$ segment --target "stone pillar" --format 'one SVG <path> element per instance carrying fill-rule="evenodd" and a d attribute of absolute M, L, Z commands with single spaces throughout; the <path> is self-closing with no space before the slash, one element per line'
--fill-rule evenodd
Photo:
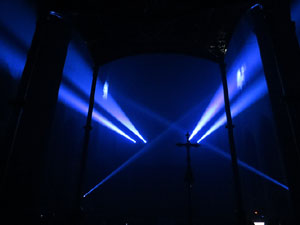
<path fill-rule="evenodd" d="M 281 146 L 281 153 L 285 163 L 287 177 L 291 195 L 294 211 L 295 219 L 300 222 L 300 153 L 299 149 L 300 139 L 300 67 L 300 56 L 299 45 L 296 36 L 295 27 L 294 23 L 290 20 L 290 16 L 288 12 L 288 6 L 283 7 L 283 1 L 276 1 L 282 3 L 277 5 L 270 9 L 265 10 L 260 7 L 252 8 L 251 19 L 253 23 L 253 29 L 256 34 L 260 50 L 262 61 L 267 82 L 274 116 L 277 127 L 279 139 Z"/>
<path fill-rule="evenodd" d="M 7 224 L 34 224 L 38 222 L 40 200 L 44 190 L 40 190 L 40 185 L 43 178 L 42 175 L 44 155 L 55 109 L 66 56 L 71 34 L 71 29 L 65 22 L 63 18 L 52 13 L 42 17 L 37 22 L 36 29 L 23 73 L 18 92 L 17 102 L 10 125 L 9 135 L 6 147 L 9 156 L 7 160 L 7 164 L 4 176 L 1 195 L 4 199 L 2 203 L 6 213 L 5 215 L 9 217 Z"/>

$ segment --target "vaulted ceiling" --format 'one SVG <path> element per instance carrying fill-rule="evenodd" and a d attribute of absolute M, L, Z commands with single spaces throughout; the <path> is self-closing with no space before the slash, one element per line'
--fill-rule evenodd
<path fill-rule="evenodd" d="M 56 1 L 47 0 L 41 3 L 34 1 L 40 11 L 53 10 L 63 14 L 69 18 L 87 43 L 95 60 L 101 64 L 121 57 L 143 53 L 158 53 L 162 52 L 173 53 L 178 53 L 202 57 L 213 60 L 218 60 L 226 51 L 227 45 L 236 25 L 241 17 L 255 2 L 248 0 L 234 0 L 223 2 L 219 2 L 215 0 L 203 3 L 199 1 L 144 0 L 134 1 L 104 1 L 88 0 L 84 1 L 78 0 L 72 1 L 68 0 Z"/>

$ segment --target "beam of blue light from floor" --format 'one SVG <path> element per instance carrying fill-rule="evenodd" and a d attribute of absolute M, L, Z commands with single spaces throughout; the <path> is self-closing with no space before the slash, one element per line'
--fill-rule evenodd
<path fill-rule="evenodd" d="M 60 89 L 59 92 L 59 98 L 61 102 L 81 113 L 86 114 L 88 110 L 88 104 L 79 98 L 67 88 L 62 84 Z M 93 119 L 108 128 L 112 130 L 121 135 L 129 140 L 134 143 L 136 143 L 136 141 L 126 134 L 121 130 L 109 121 L 98 112 L 94 109 L 93 115 Z"/>
<path fill-rule="evenodd" d="M 122 100 L 127 104 L 132 107 L 149 116 L 158 122 L 163 124 L 164 125 L 170 126 L 172 123 L 166 119 L 154 112 L 139 104 L 135 102 L 130 99 L 125 99 L 121 97 Z M 288 191 L 288 187 L 285 185 L 265 174 L 251 166 L 244 162 L 240 160 L 238 160 L 239 165 L 244 168 L 251 172 L 252 172 L 268 180 L 282 187 Z M 231 160 L 231 156 L 227 153 L 210 144 L 206 143 L 204 144 L 200 144 L 205 147 L 205 146 L 213 150 L 217 153 L 223 156 L 227 159 Z M 173 124 L 173 128 L 177 130 L 180 134 L 185 132 L 185 130 L 176 124 Z"/>
<path fill-rule="evenodd" d="M 238 74 L 242 69 L 243 73 L 243 85 L 251 79 L 262 67 L 260 58 L 260 54 L 256 38 L 254 35 L 251 35 L 247 41 L 245 45 L 237 57 L 235 61 L 228 71 L 228 84 L 229 96 L 231 100 L 238 94 L 240 89 L 241 89 L 240 85 L 240 81 L 237 77 Z M 192 132 L 189 140 L 192 140 L 205 125 L 223 108 L 224 105 L 223 88 L 221 84 L 203 114 L 201 118 Z"/>
<path fill-rule="evenodd" d="M 285 189 L 285 190 L 289 190 L 288 186 L 285 185 L 258 170 L 244 162 L 240 160 L 238 160 L 238 164 L 243 168 L 254 173 L 259 176 L 266 179 L 267 180 Z M 207 148 L 215 152 L 220 155 L 229 160 L 231 160 L 231 155 L 225 152 L 219 148 L 211 144 L 207 143 L 203 143 L 202 146 Z"/>
<path fill-rule="evenodd" d="M 155 139 L 133 156 L 125 162 L 119 167 L 107 176 L 82 197 L 86 197 L 114 176 L 120 172 L 128 166 L 134 161 L 137 159 L 149 149 L 157 141 L 159 141 L 170 130 L 175 130 L 180 133 L 184 133 L 186 131 L 178 125 L 179 122 L 175 123 L 171 123 L 166 119 L 160 116 L 143 106 L 141 106 L 131 100 L 125 99 L 125 101 L 139 110 L 149 115 L 158 122 L 164 124 L 164 125 L 168 125 L 171 127 L 167 130 L 166 130 L 159 136 Z M 254 168 L 242 161 L 238 160 L 239 165 L 252 172 L 282 187 L 287 190 L 289 189 L 284 185 L 274 179 Z M 216 151 L 215 149 L 215 152 L 221 155 L 230 160 L 232 160 L 231 159 L 230 155 L 220 150 Z M 214 150 L 209 144 L 201 144 L 207 146 L 211 148 Z"/>
<path fill-rule="evenodd" d="M 145 143 L 147 143 L 147 142 L 137 129 L 135 127 L 129 119 L 122 110 L 121 108 L 109 93 L 107 94 L 107 98 L 105 99 L 102 97 L 96 99 L 97 104 L 98 104 L 103 108 L 109 113 L 113 116 L 121 123 L 125 126 L 141 140 Z"/>
<path fill-rule="evenodd" d="M 98 188 L 107 181 L 124 169 L 137 159 L 140 157 L 152 147 L 159 141 L 167 134 L 171 131 L 170 130 L 174 129 L 175 126 L 172 126 L 170 127 L 164 131 L 158 136 L 141 149 L 140 151 L 135 154 L 115 170 L 107 176 L 100 182 L 91 189 L 87 193 L 83 195 L 84 198 L 91 194 L 92 192 Z"/>
<path fill-rule="evenodd" d="M 64 71 L 69 81 L 70 81 L 79 88 L 88 96 L 89 95 L 90 79 L 86 79 L 86 77 L 92 77 L 92 70 L 90 65 L 86 61 L 73 44 L 71 43 L 68 50 L 68 54 L 66 60 Z M 99 105 L 114 117 L 145 143 L 147 142 L 133 124 L 118 104 L 110 94 L 106 92 L 106 98 L 103 98 L 103 91 L 104 87 L 102 83 L 98 80 L 95 99 L 95 103 Z M 101 74 L 101 67 L 100 72 Z"/>
<path fill-rule="evenodd" d="M 124 169 L 134 161 L 137 159 L 147 151 L 152 145 L 156 140 L 155 138 L 154 140 L 149 143 L 149 144 L 145 146 L 137 153 L 125 162 L 119 167 L 116 169 L 106 177 L 105 178 L 86 193 L 82 196 L 85 198 L 107 181 Z"/>
<path fill-rule="evenodd" d="M 65 73 L 69 79 L 73 81 L 75 85 L 79 87 L 88 95 L 89 93 L 89 89 L 90 85 L 88 83 L 88 79 L 84 79 L 88 74 L 92 74 L 91 66 L 87 64 L 85 59 L 80 55 L 78 50 L 71 43 L 68 51 L 69 51 L 66 61 L 65 69 L 66 69 Z M 104 98 L 96 98 L 96 103 L 100 104 L 103 108 L 117 119 L 137 136 L 146 144 L 146 141 L 134 126 L 111 96 L 107 101 L 100 101 Z M 32 38 L 33 32 L 22 32 L 16 32 L 21 30 L 17 29 L 20 24 L 16 20 L 16 26 L 13 26 L 14 29 L 12 30 L 19 38 L 23 40 L 28 47 Z M 12 71 L 11 74 L 20 74 L 20 71 L 23 70 L 24 64 L 25 66 L 25 60 L 21 60 L 23 63 L 17 62 L 14 64 L 23 64 L 18 71 Z M 26 27 L 27 31 L 30 26 L 30 30 L 34 31 L 34 22 L 30 22 L 28 26 L 21 26 Z M 68 67 L 68 59 L 69 55 L 75 57 L 71 60 L 69 60 L 72 64 L 71 68 Z M 35 16 L 32 16 L 32 21 L 35 21 Z M 13 65 L 12 64 L 11 68 L 19 68 Z M 78 79 L 78 73 L 82 79 Z M 22 58 L 20 57 L 9 57 L 12 58 Z M 74 65 L 78 67 L 73 69 Z M 29 14 L 34 15 L 34 14 L 29 12 Z M 23 35 L 24 33 L 29 35 Z M 13 60 L 9 60 L 10 63 Z"/>
<path fill-rule="evenodd" d="M 8 41 L 10 40 L 0 39 L 0 60 L 1 59 L 9 60 L 7 62 L 10 72 L 16 79 L 20 78 L 25 64 L 26 58 L 26 54 L 18 49 L 14 48 L 14 45 Z M 60 88 L 59 95 L 59 100 L 65 103 L 66 105 L 71 106 L 76 110 L 80 111 L 82 113 L 86 113 L 88 108 L 87 104 L 82 101 L 77 97 L 73 94 L 62 84 Z M 93 114 L 93 118 L 98 122 L 114 131 L 130 140 L 135 143 L 137 142 L 126 134 L 97 112 L 95 111 Z M 84 64 L 80 66 L 87 66 Z M 6 55 L 2 55 L 3 52 Z M 90 84 L 87 81 L 86 84 Z M 68 99 L 71 102 L 67 102 Z M 89 79 L 84 79 L 85 81 Z M 84 68 L 87 69 L 88 67 Z M 78 108 L 74 107 L 77 106 Z M 81 81 L 79 82 L 85 82 Z M 83 70 L 78 70 L 81 71 Z"/>
<path fill-rule="evenodd" d="M 194 108 L 191 110 L 182 117 L 177 121 L 173 123 L 166 129 L 150 142 L 139 151 L 131 157 L 120 166 L 107 176 L 100 182 L 91 189 L 86 193 L 82 196 L 85 198 L 102 185 L 114 176 L 123 170 L 149 150 L 151 148 L 166 135 L 172 130 L 175 130 L 179 132 L 180 133 L 184 133 L 180 128 L 179 130 L 178 124 L 181 120 L 189 115 L 195 108 Z"/>
<path fill-rule="evenodd" d="M 24 67 L 26 58 L 26 53 L 24 52 L 22 52 L 15 48 L 13 44 L 9 42 L 9 40 L 2 39 L 2 47 L 3 45 L 6 49 L 7 48 L 7 52 L 11 52 L 11 56 L 13 57 L 7 57 L 9 56 L 5 55 L 4 59 L 6 59 L 10 62 L 8 64 L 12 69 L 13 67 L 12 75 L 15 77 L 19 77 L 18 74 L 21 75 L 22 69 Z M 164 119 L 159 116 L 156 115 L 152 118 L 156 118 L 160 117 L 157 121 L 161 121 L 164 120 L 164 124 L 168 124 L 170 122 L 169 121 Z M 177 126 L 172 127 L 175 128 L 179 131 L 184 132 L 186 132 L 179 129 L 182 129 Z M 67 96 L 61 95 L 60 94 L 59 98 L 62 99 Z M 66 103 L 66 104 L 70 106 L 70 103 Z M 6 51 L 2 51 L 0 52 L 5 53 Z M 245 164 L 245 169 L 247 166 L 247 164 Z M 8 60 L 10 59 L 15 59 L 13 60 Z M 148 114 L 150 113 L 151 115 L 151 112 L 148 112 Z M 257 172 L 260 173 L 259 171 L 255 171 Z M 74 96 L 71 97 L 74 98 Z M 100 120 L 100 118 L 97 119 Z M 276 183 L 276 181 L 273 182 Z M 18 68 L 20 69 L 15 69 Z"/>
<path fill-rule="evenodd" d="M 233 104 L 231 107 L 231 114 L 232 118 L 233 118 L 260 99 L 260 98 L 264 97 L 267 93 L 268 92 L 266 82 L 263 76 L 259 76 L 261 77 L 253 83 L 251 87 L 250 87 L 241 95 L 239 97 Z M 224 113 L 211 127 L 197 142 L 198 143 L 199 143 L 212 133 L 218 129 L 220 127 L 226 123 L 226 114 Z"/>

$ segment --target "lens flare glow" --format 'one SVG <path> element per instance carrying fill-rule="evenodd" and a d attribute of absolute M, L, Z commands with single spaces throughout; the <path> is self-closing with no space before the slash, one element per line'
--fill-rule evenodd
<path fill-rule="evenodd" d="M 267 87 L 266 82 L 263 76 L 260 76 L 260 77 L 257 81 L 253 83 L 253 85 L 243 92 L 243 94 L 239 96 L 239 97 L 234 103 L 231 107 L 231 114 L 232 118 L 236 116 L 247 108 L 251 106 L 253 104 L 258 100 L 267 94 Z M 225 112 L 211 127 L 197 142 L 198 143 L 199 143 L 216 130 L 227 122 Z"/>
<path fill-rule="evenodd" d="M 227 73 L 228 75 L 228 84 L 229 98 L 232 99 L 238 94 L 241 88 L 240 87 L 244 86 L 246 82 L 250 81 L 254 77 L 256 73 L 262 69 L 262 64 L 260 58 L 260 54 L 259 49 L 255 35 L 251 35 L 246 42 L 245 46 L 243 48 L 237 56 L 236 59 L 232 65 L 231 64 Z M 224 108 L 224 102 L 223 87 L 224 86 L 220 85 L 216 92 L 214 96 L 207 107 L 198 123 L 194 129 L 191 133 L 189 140 L 191 140 L 195 137 L 212 118 Z M 241 73 L 238 76 L 238 82 L 237 79 L 237 74 Z"/>
<path fill-rule="evenodd" d="M 243 89 L 243 87 L 245 83 L 245 68 L 247 67 L 243 66 L 238 70 L 237 75 L 237 86 L 239 89 Z"/>
<path fill-rule="evenodd" d="M 107 100 L 108 95 L 109 83 L 106 81 L 103 87 L 103 97 L 102 95 L 103 99 Z"/>
<path fill-rule="evenodd" d="M 63 85 L 62 84 L 59 93 L 59 97 L 60 101 L 79 112 L 85 114 L 88 112 L 88 104 L 79 98 L 67 88 Z M 93 113 L 93 119 L 103 125 L 121 135 L 134 143 L 136 143 L 136 141 L 130 137 L 109 121 L 105 118 L 98 112 L 95 110 Z"/>

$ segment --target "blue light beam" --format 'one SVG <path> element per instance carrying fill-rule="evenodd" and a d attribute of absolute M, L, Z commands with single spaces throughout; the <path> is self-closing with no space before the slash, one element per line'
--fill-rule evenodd
<path fill-rule="evenodd" d="M 196 107 L 195 107 L 177 121 L 173 123 L 166 129 L 155 138 L 146 146 L 145 146 L 138 152 L 131 157 L 115 170 L 107 176 L 100 182 L 91 189 L 87 193 L 83 195 L 84 198 L 91 194 L 91 193 L 102 185 L 110 179 L 121 171 L 123 170 L 133 162 L 143 155 L 146 152 L 154 145 L 163 138 L 172 130 L 174 130 L 180 133 L 183 133 L 182 129 L 180 129 L 178 125 L 182 119 L 183 118 L 190 114 Z M 163 121 L 161 120 L 167 121 L 167 120 L 157 117 L 158 121 Z"/>
<path fill-rule="evenodd" d="M 87 76 L 92 77 L 92 71 L 91 67 L 84 58 L 79 52 L 73 44 L 71 43 L 69 47 L 65 65 L 64 69 L 64 73 L 68 79 L 70 81 L 84 93 L 89 97 L 89 89 L 91 81 L 88 79 L 86 79 Z M 95 103 L 102 107 L 106 111 L 110 114 L 134 134 L 141 140 L 146 144 L 147 142 L 139 132 L 118 104 L 114 99 L 108 92 L 108 85 L 103 84 L 98 80 L 95 99 Z M 100 96 L 96 94 L 101 92 Z"/>
<path fill-rule="evenodd" d="M 259 76 L 261 77 L 250 87 L 241 95 L 239 97 L 233 105 L 232 104 L 231 110 L 231 114 L 232 118 L 233 118 L 256 102 L 258 100 L 267 94 L 267 87 L 266 82 L 263 76 Z M 224 113 L 211 127 L 197 142 L 198 143 L 199 143 L 212 133 L 218 129 L 218 128 L 226 123 L 226 114 Z"/>
<path fill-rule="evenodd" d="M 70 107 L 83 114 L 86 114 L 88 111 L 88 104 L 79 98 L 67 88 L 62 84 L 59 91 L 59 100 Z M 113 124 L 104 117 L 98 112 L 94 109 L 93 115 L 93 119 L 108 128 L 112 130 L 121 135 L 129 140 L 134 143 L 136 143 L 136 141 L 126 134 Z"/>
<path fill-rule="evenodd" d="M 155 144 L 159 141 L 166 135 L 172 130 L 174 129 L 178 131 L 178 128 L 176 124 L 175 123 L 165 130 L 159 135 L 149 143 L 145 146 L 138 152 L 131 157 L 115 170 L 107 176 L 100 182 L 96 185 L 89 191 L 85 194 L 83 195 L 84 199 L 86 197 L 102 185 L 111 178 L 117 174 L 128 166 L 133 162 L 140 157 L 151 148 Z"/>
<path fill-rule="evenodd" d="M 121 108 L 113 98 L 108 92 L 108 84 L 107 87 L 107 93 L 106 98 L 102 98 L 105 96 L 103 95 L 102 97 L 98 98 L 96 96 L 95 102 L 98 104 L 109 113 L 113 116 L 122 124 L 126 127 L 133 133 L 141 140 L 145 143 L 147 143 L 147 142 L 144 138 L 139 132 L 126 115 Z M 102 84 L 99 84 L 100 87 L 102 87 L 103 92 L 101 93 L 105 94 L 105 85 L 104 88 Z"/>
<path fill-rule="evenodd" d="M 238 164 L 243 168 L 249 171 L 254 173 L 259 176 L 266 179 L 267 180 L 285 189 L 285 190 L 289 190 L 289 187 L 283 184 L 269 176 L 256 169 L 255 168 L 240 160 L 238 160 Z M 227 153 L 213 145 L 206 143 L 201 145 L 204 147 L 206 147 L 210 149 L 220 155 L 229 160 L 231 160 L 231 156 Z"/>
<path fill-rule="evenodd" d="M 143 148 L 137 153 L 135 154 L 130 158 L 126 161 L 120 166 L 106 177 L 100 182 L 96 185 L 89 191 L 85 194 L 84 193 L 83 198 L 85 198 L 95 190 L 98 188 L 107 181 L 114 176 L 124 169 L 134 161 L 137 159 L 147 151 L 151 145 L 148 145 Z"/>
<path fill-rule="evenodd" d="M 78 87 L 88 96 L 89 94 L 87 87 L 91 86 L 89 79 L 86 79 L 86 74 L 92 73 L 91 67 L 87 63 L 85 59 L 79 54 L 79 52 L 71 42 L 69 48 L 66 63 L 64 69 L 64 76 L 68 78 L 72 83 Z M 19 49 L 12 43 L 6 38 L 0 38 L 0 59 L 0 63 L 3 59 L 2 63 L 7 63 L 8 68 L 12 76 L 17 79 L 21 78 L 22 73 L 26 60 L 26 52 Z M 112 112 L 115 116 L 118 115 L 114 112 L 119 112 L 120 117 L 116 119 L 121 120 L 123 124 L 129 129 L 140 135 L 140 137 L 145 144 L 147 142 L 139 133 L 130 122 L 129 120 L 111 96 L 109 102 L 106 106 L 106 111 L 110 111 L 112 115 Z M 76 101 L 82 101 L 73 94 L 73 98 L 69 91 L 64 85 L 62 80 L 62 90 L 59 91 L 59 100 L 63 102 L 68 106 L 75 105 Z M 93 115 L 95 115 L 95 119 L 103 125 L 122 135 L 135 143 L 137 142 L 106 119 L 97 112 Z M 80 109 L 75 109 L 78 111 L 84 113 L 83 108 L 86 106 L 80 105 L 83 107 Z M 65 100 L 71 99 L 74 101 L 69 103 Z M 69 95 L 69 98 L 65 97 Z M 112 108 L 109 109 L 110 105 Z M 97 98 L 95 101 L 97 102 Z"/>
<path fill-rule="evenodd" d="M 4 64 L 4 66 L 6 66 L 13 78 L 17 79 L 17 80 L 21 78 L 23 70 L 25 65 L 26 59 L 26 55 L 15 46 L 8 38 L 2 37 L 0 39 L 0 64 Z M 1 32 L 0 30 L 0 34 L 1 36 Z"/>
<path fill-rule="evenodd" d="M 262 68 L 262 64 L 260 58 L 260 54 L 259 49 L 255 35 L 251 35 L 246 42 L 246 44 L 237 56 L 233 64 L 228 71 L 228 84 L 229 98 L 232 99 L 236 96 L 244 85 L 253 78 L 254 75 Z M 207 107 L 201 118 L 194 129 L 191 133 L 189 140 L 192 140 L 207 123 L 224 107 L 223 87 L 224 86 L 220 85 L 216 92 L 214 96 Z"/>
<path fill-rule="evenodd" d="M 134 155 L 115 170 L 112 172 L 96 185 L 86 193 L 83 196 L 84 198 L 91 194 L 94 191 L 105 183 L 114 176 L 116 175 L 123 170 L 133 162 L 143 155 L 146 151 L 150 149 L 156 142 L 160 140 L 171 130 L 175 130 L 180 133 L 184 133 L 185 132 L 182 128 L 178 126 L 179 121 L 171 124 L 170 127 L 163 132 L 151 142 Z M 265 174 L 243 162 L 239 160 L 238 161 L 239 165 L 248 170 L 274 183 L 282 187 L 288 191 L 288 187 Z M 206 143 L 201 145 L 205 145 L 213 150 L 217 153 L 223 156 L 228 159 L 231 159 L 230 155 L 220 150 L 213 146 Z M 150 110 L 146 109 L 131 101 L 130 100 L 130 104 L 132 104 L 146 112 L 148 114 L 152 114 L 156 115 L 157 114 L 151 112 Z M 168 120 L 164 119 L 164 118 L 157 115 L 158 116 L 152 117 L 155 119 L 159 122 L 160 122 L 164 124 L 169 124 Z"/>
<path fill-rule="evenodd" d="M 131 157 L 115 170 L 107 176 L 100 182 L 96 185 L 89 191 L 85 194 L 83 195 L 84 199 L 86 197 L 103 184 L 111 178 L 117 174 L 128 166 L 133 162 L 140 157 L 155 144 L 160 140 L 172 129 L 173 129 L 173 126 L 164 131 L 158 136 L 145 146 L 138 152 Z"/>

